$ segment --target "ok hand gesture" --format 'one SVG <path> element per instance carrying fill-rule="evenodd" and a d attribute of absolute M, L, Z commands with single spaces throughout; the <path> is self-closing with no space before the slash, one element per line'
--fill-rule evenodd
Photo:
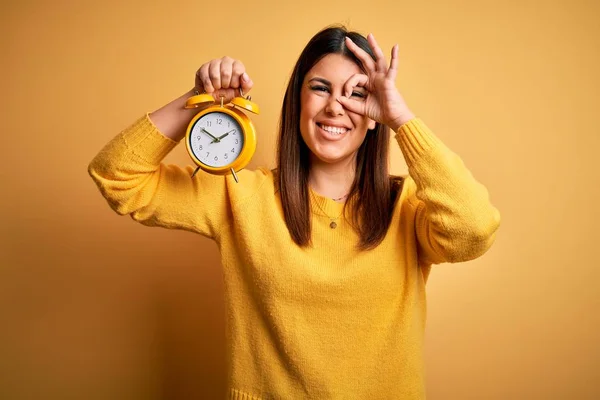
<path fill-rule="evenodd" d="M 395 131 L 403 124 L 415 117 L 406 104 L 403 98 L 396 88 L 395 82 L 398 64 L 398 47 L 397 43 L 392 49 L 390 66 L 388 67 L 384 56 L 373 35 L 369 34 L 367 39 L 375 55 L 375 60 L 366 52 L 354 43 L 350 38 L 346 36 L 346 45 L 357 57 L 362 63 L 366 73 L 353 75 L 346 83 L 344 89 L 345 96 L 340 97 L 338 101 L 348 110 L 368 117 L 378 122 L 386 125 Z M 369 92 L 366 101 L 360 101 L 354 100 L 349 97 L 356 86 L 363 87 Z"/>

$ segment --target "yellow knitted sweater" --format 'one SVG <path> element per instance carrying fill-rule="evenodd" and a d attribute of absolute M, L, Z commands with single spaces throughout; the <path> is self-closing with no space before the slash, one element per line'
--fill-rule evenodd
<path fill-rule="evenodd" d="M 300 248 L 292 241 L 284 221 L 280 200 L 275 190 L 273 174 L 268 170 L 241 171 L 239 184 L 230 176 L 215 176 L 200 172 L 192 179 L 192 167 L 182 168 L 160 162 L 178 144 L 161 134 L 146 115 L 109 142 L 90 164 L 89 172 L 110 205 L 116 212 L 147 225 L 192 231 L 216 240 L 220 250 L 226 294 L 229 377 L 229 399 L 425 399 L 423 344 L 426 315 L 426 283 L 432 264 L 467 261 L 483 255 L 492 245 L 500 220 L 499 212 L 491 205 L 486 188 L 476 181 L 458 156 L 451 151 L 417 118 L 405 123 L 395 135 L 410 169 L 397 199 L 390 228 L 382 243 L 372 251 L 356 251 L 358 237 L 346 221 L 339 219 L 337 229 L 330 229 L 330 217 L 339 215 L 342 205 L 313 193 L 312 247 Z"/>

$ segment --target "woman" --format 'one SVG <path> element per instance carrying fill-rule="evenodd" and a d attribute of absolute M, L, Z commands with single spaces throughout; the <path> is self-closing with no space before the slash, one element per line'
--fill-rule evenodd
<path fill-rule="evenodd" d="M 450 151 L 407 106 L 394 84 L 398 62 L 397 45 L 393 49 L 389 67 L 372 34 L 366 39 L 359 34 L 334 26 L 313 36 L 299 58 L 287 88 L 280 121 L 277 169 L 239 172 L 240 184 L 228 177 L 198 173 L 192 178 L 193 167 L 166 166 L 160 162 L 177 144 L 196 111 L 182 108 L 193 90 L 138 121 L 118 135 L 93 160 L 88 170 L 113 209 L 147 225 L 189 230 L 213 239 L 219 244 L 226 289 L 229 369 L 229 399 L 286 398 L 339 399 L 420 399 L 425 397 L 422 348 L 426 313 L 425 284 L 432 264 L 467 261 L 482 255 L 492 245 L 500 219 L 498 211 L 489 202 L 487 190 L 475 180 L 457 155 Z M 197 72 L 195 89 L 230 99 L 240 87 L 246 92 L 254 85 L 241 62 L 227 57 L 204 64 Z M 389 130 L 391 128 L 409 167 L 409 176 L 395 178 L 387 175 Z"/>

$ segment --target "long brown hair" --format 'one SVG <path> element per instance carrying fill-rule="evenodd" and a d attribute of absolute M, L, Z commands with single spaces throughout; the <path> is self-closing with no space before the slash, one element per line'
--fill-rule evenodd
<path fill-rule="evenodd" d="M 284 97 L 279 126 L 276 180 L 280 195 L 286 225 L 294 242 L 303 247 L 311 244 L 311 229 L 310 206 L 308 182 L 310 166 L 309 156 L 311 152 L 300 135 L 300 93 L 305 76 L 318 61 L 328 54 L 341 54 L 354 62 L 363 70 L 362 63 L 345 45 L 345 36 L 349 37 L 373 58 L 374 54 L 365 37 L 356 32 L 349 32 L 344 26 L 334 26 L 322 30 L 311 39 L 302 52 L 294 68 Z M 392 185 L 388 172 L 389 130 L 387 126 L 377 123 L 374 129 L 369 131 L 357 152 L 355 177 L 344 207 L 344 217 L 347 205 L 351 205 L 352 225 L 360 237 L 358 248 L 362 250 L 372 249 L 382 241 L 390 224 L 397 185 Z"/>

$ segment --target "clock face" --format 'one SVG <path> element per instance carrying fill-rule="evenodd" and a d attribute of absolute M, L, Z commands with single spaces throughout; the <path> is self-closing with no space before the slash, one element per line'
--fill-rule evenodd
<path fill-rule="evenodd" d="M 190 147 L 195 157 L 203 163 L 211 167 L 222 167 L 232 163 L 240 154 L 242 150 L 244 142 L 244 138 L 240 124 L 231 116 L 225 113 L 219 112 L 210 112 L 198 119 L 192 128 L 190 135 Z"/>

